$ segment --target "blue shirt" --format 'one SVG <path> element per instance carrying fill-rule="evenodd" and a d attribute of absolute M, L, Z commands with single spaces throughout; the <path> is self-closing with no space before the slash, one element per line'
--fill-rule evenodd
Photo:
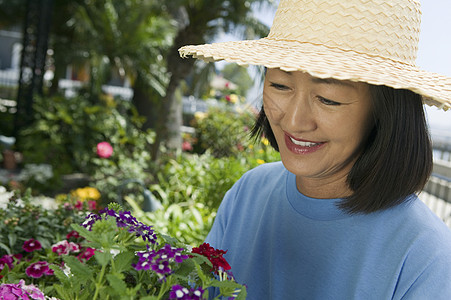
<path fill-rule="evenodd" d="M 451 299 L 451 230 L 413 194 L 406 203 L 375 213 L 350 215 L 335 206 L 342 199 L 315 199 L 304 196 L 296 188 L 295 175 L 286 170 L 280 161 L 260 166 L 246 173 L 227 193 L 220 207 L 212 229 L 206 240 L 213 246 L 228 251 L 225 257 L 231 266 L 237 281 L 248 286 L 248 299 L 365 299 Z"/>

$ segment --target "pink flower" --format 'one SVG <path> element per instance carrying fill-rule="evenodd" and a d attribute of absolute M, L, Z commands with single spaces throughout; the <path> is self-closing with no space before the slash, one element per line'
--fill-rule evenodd
<path fill-rule="evenodd" d="M 56 253 L 59 255 L 67 255 L 71 252 L 78 252 L 80 251 L 80 247 L 78 244 L 71 242 L 66 241 L 68 240 L 64 240 L 52 245 L 52 252 Z"/>
<path fill-rule="evenodd" d="M 22 255 L 20 254 L 10 255 L 4 254 L 0 259 L 0 270 L 1 272 L 4 268 L 6 264 L 10 270 L 14 268 L 14 259 L 16 259 L 18 264 L 22 258 Z"/>
<path fill-rule="evenodd" d="M 79 200 L 77 200 L 76 204 L 74 206 L 75 209 L 81 211 L 83 208 L 83 202 Z"/>
<path fill-rule="evenodd" d="M 33 239 L 28 239 L 30 240 L 25 241 L 22 247 L 24 251 L 29 252 L 33 252 L 33 251 L 42 249 L 41 243 L 37 240 Z"/>
<path fill-rule="evenodd" d="M 97 155 L 102 158 L 109 158 L 113 153 L 113 148 L 110 143 L 106 142 L 101 142 L 97 144 Z"/>
<path fill-rule="evenodd" d="M 182 144 L 182 150 L 185 151 L 189 151 L 193 150 L 193 148 L 190 142 L 186 141 L 185 140 Z"/>
<path fill-rule="evenodd" d="M 66 235 L 66 239 L 69 240 L 71 238 L 77 239 L 81 237 L 77 231 L 73 230 Z"/>
<path fill-rule="evenodd" d="M 91 212 L 92 211 L 96 210 L 97 206 L 97 205 L 96 201 L 90 200 L 88 202 L 88 208 Z"/>
<path fill-rule="evenodd" d="M 225 98 L 227 102 L 231 102 L 231 98 L 230 95 L 226 95 Z"/>
<path fill-rule="evenodd" d="M 80 260 L 78 261 L 84 262 L 88 261 L 95 253 L 95 249 L 93 248 L 89 248 L 89 247 L 86 249 L 76 257 Z"/>
<path fill-rule="evenodd" d="M 32 299 L 41 300 L 45 300 L 45 296 L 36 286 L 32 285 L 25 285 L 24 279 L 20 279 L 19 284 L 0 284 L 0 299 L 14 300 L 17 299 L 24 299 L 28 300 Z"/>
<path fill-rule="evenodd" d="M 49 271 L 49 266 L 48 262 L 44 261 L 39 261 L 30 265 L 25 271 L 28 277 L 39 278 L 41 277 Z"/>

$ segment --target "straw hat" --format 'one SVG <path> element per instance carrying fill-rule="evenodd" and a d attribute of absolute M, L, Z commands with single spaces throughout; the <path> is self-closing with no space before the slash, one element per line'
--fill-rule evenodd
<path fill-rule="evenodd" d="M 181 57 L 191 56 L 208 61 L 224 60 L 242 65 L 262 65 L 269 68 L 279 68 L 286 71 L 305 71 L 316 77 L 358 81 L 378 85 L 383 85 L 411 90 L 422 95 L 425 103 L 446 110 L 451 108 L 451 77 L 421 70 L 415 65 L 419 39 L 421 15 L 419 1 L 413 0 L 281 0 L 268 37 L 257 40 L 237 41 L 183 47 L 179 49 Z"/>

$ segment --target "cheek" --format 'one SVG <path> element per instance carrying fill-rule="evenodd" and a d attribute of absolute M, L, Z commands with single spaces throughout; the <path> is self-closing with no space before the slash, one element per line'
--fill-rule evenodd
<path fill-rule="evenodd" d="M 284 106 L 283 101 L 278 101 L 278 99 L 269 93 L 264 92 L 263 97 L 263 103 L 265 112 L 268 118 L 271 122 L 278 122 L 284 115 L 286 109 Z"/>

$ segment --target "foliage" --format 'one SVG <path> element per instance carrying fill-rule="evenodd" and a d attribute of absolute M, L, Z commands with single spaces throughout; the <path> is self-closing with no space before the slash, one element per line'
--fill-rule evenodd
<path fill-rule="evenodd" d="M 214 219 L 216 215 L 216 210 L 209 207 L 202 203 L 190 201 L 179 203 L 165 203 L 162 208 L 152 212 L 144 212 L 131 197 L 126 197 L 127 203 L 130 204 L 135 215 L 146 224 L 152 224 L 156 230 L 166 235 L 172 236 L 185 244 L 193 246 L 198 245 L 204 241 L 213 224 Z M 159 195 L 163 195 L 166 200 L 167 194 L 158 185 L 154 185 L 154 189 L 159 191 Z"/>
<path fill-rule="evenodd" d="M 214 156 L 208 151 L 201 155 L 185 153 L 175 158 L 169 160 L 157 175 L 158 181 L 158 185 L 153 185 L 149 188 L 156 194 L 163 204 L 167 207 L 174 203 L 178 203 L 185 207 L 192 207 L 191 202 L 203 204 L 211 210 L 215 211 L 219 205 L 226 192 L 245 172 L 258 165 L 267 162 L 275 161 L 279 160 L 279 154 L 269 146 L 269 142 L 265 139 L 255 145 L 250 144 L 235 156 L 218 158 Z"/>
<path fill-rule="evenodd" d="M 124 210 L 117 204 L 110 204 L 108 208 L 103 210 L 98 214 L 90 214 L 81 225 L 72 224 L 73 231 L 63 240 L 53 245 L 50 249 L 42 246 L 37 239 L 26 240 L 23 245 L 24 257 L 16 256 L 4 256 L 0 258 L 2 282 L 10 284 L 31 280 L 35 284 L 48 296 L 56 296 L 65 299 L 208 299 L 209 287 L 217 287 L 220 291 L 218 297 L 231 297 L 245 300 L 246 292 L 245 287 L 237 283 L 230 272 L 230 267 L 222 256 L 226 252 L 211 247 L 206 243 L 190 250 L 174 238 L 156 232 L 153 228 L 139 221 L 129 212 Z"/>
<path fill-rule="evenodd" d="M 31 190 L 29 189 L 23 194 L 16 192 L 7 192 L 5 188 L 1 187 L 0 194 L 4 206 L 0 210 L 0 251 L 0 255 L 23 253 L 22 244 L 31 238 L 39 240 L 43 247 L 48 248 L 70 232 L 69 225 L 74 222 L 79 223 L 84 220 L 88 207 L 88 203 L 77 206 L 77 199 L 67 196 L 60 196 L 63 201 L 57 205 L 54 199 L 49 199 L 45 202 L 31 196 Z"/>
<path fill-rule="evenodd" d="M 195 135 L 196 139 L 193 148 L 193 152 L 203 154 L 207 149 L 216 157 L 222 157 L 236 155 L 250 144 L 249 137 L 249 130 L 253 125 L 255 116 L 250 111 L 244 111 L 238 112 L 232 109 L 224 109 L 210 108 L 206 114 L 200 113 L 195 114 L 195 118 L 191 125 L 195 128 Z"/>
<path fill-rule="evenodd" d="M 75 98 L 69 99 L 58 96 L 50 98 L 36 98 L 34 103 L 35 117 L 35 124 L 21 131 L 18 147 L 24 156 L 24 163 L 51 164 L 55 177 L 75 172 L 82 172 L 91 175 L 96 187 L 100 190 L 105 200 L 115 197 L 117 186 L 123 179 L 134 178 L 144 179 L 149 176 L 144 172 L 150 168 L 150 158 L 146 150 L 153 141 L 153 135 L 151 131 L 144 132 L 139 129 L 142 122 L 131 103 L 125 101 L 117 100 L 105 95 L 95 104 L 91 103 L 87 97 L 80 96 Z M 114 154 L 108 159 L 98 157 L 96 153 L 97 143 L 108 141 L 114 149 Z"/>

